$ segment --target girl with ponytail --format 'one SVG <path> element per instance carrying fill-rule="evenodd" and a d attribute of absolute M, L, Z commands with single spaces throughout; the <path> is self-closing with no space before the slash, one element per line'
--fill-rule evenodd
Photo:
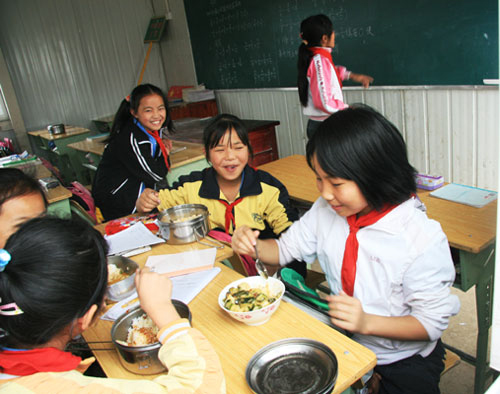
<path fill-rule="evenodd" d="M 310 139 L 320 123 L 333 113 L 348 107 L 344 102 L 342 91 L 342 81 L 349 79 L 361 83 L 366 89 L 374 79 L 370 76 L 354 73 L 341 66 L 334 65 L 331 54 L 335 44 L 335 34 L 331 20 L 325 15 L 320 14 L 308 17 L 301 22 L 300 35 L 302 42 L 299 48 L 298 57 L 298 86 L 299 98 L 303 108 L 303 113 L 310 118 L 307 125 L 307 135 Z"/>
<path fill-rule="evenodd" d="M 136 87 L 122 102 L 115 116 L 107 146 L 105 150 L 94 180 L 92 192 L 96 205 L 101 211 L 106 221 L 135 213 L 135 202 L 145 188 L 154 188 L 156 183 L 164 183 L 169 167 L 169 154 L 172 145 L 170 140 L 166 139 L 165 132 L 173 132 L 173 127 L 165 95 L 160 88 L 149 84 L 143 84 Z"/>

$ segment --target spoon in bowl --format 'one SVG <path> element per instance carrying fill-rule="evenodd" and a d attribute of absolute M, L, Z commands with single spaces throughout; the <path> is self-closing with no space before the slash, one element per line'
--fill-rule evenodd
<path fill-rule="evenodd" d="M 260 276 L 267 280 L 269 276 L 269 275 L 266 268 L 262 262 L 260 261 L 258 253 L 257 246 L 255 246 L 255 250 L 256 258 L 255 260 L 256 268 Z"/>

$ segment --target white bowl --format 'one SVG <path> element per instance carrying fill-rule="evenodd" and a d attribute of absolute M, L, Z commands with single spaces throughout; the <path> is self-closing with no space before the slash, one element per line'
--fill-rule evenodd
<path fill-rule="evenodd" d="M 271 304 L 257 310 L 246 312 L 236 312 L 228 310 L 224 305 L 224 301 L 223 301 L 231 287 L 236 287 L 242 283 L 247 283 L 252 288 L 266 286 L 266 280 L 259 276 L 253 276 L 240 279 L 229 284 L 220 292 L 218 299 L 219 306 L 233 318 L 248 325 L 254 326 L 263 324 L 268 321 L 274 312 L 278 309 L 285 290 L 284 284 L 278 279 L 271 277 L 268 280 L 268 284 L 269 288 L 272 293 L 281 293 L 281 295 Z"/>

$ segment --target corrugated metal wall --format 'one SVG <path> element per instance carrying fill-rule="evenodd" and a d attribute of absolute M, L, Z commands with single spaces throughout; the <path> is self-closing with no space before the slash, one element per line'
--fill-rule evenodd
<path fill-rule="evenodd" d="M 14 1 L 2 0 L 0 4 L 0 42 L 20 105 L 26 128 L 30 131 L 56 122 L 91 127 L 91 120 L 115 113 L 120 102 L 136 84 L 143 64 L 147 48 L 143 41 L 150 19 L 154 14 L 151 0 L 18 0 Z M 153 45 L 143 81 L 166 88 L 165 74 L 158 44 Z"/>
<path fill-rule="evenodd" d="M 407 143 L 410 161 L 419 172 L 444 175 L 445 181 L 498 190 L 498 175 L 496 171 L 498 167 L 499 125 L 499 96 L 497 87 L 376 87 L 367 89 L 357 88 L 345 88 L 345 98 L 348 103 L 365 103 L 379 110 L 397 126 L 402 133 Z M 277 128 L 277 135 L 280 158 L 295 154 L 304 154 L 306 141 L 305 128 L 307 119 L 303 116 L 296 89 L 221 90 L 216 92 L 220 112 L 232 113 L 242 118 L 255 119 L 278 120 L 281 124 Z"/>

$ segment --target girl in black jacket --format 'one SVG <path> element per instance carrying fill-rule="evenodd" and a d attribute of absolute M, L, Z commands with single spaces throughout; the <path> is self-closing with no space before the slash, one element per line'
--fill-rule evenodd
<path fill-rule="evenodd" d="M 155 183 L 164 181 L 169 168 L 169 160 L 168 156 L 172 145 L 162 134 L 166 128 L 170 133 L 173 129 L 165 95 L 158 87 L 148 84 L 144 84 L 136 87 L 129 96 L 123 100 L 115 116 L 107 146 L 105 150 L 94 180 L 92 192 L 96 204 L 106 221 L 135 213 L 135 202 L 145 188 L 154 188 Z"/>

